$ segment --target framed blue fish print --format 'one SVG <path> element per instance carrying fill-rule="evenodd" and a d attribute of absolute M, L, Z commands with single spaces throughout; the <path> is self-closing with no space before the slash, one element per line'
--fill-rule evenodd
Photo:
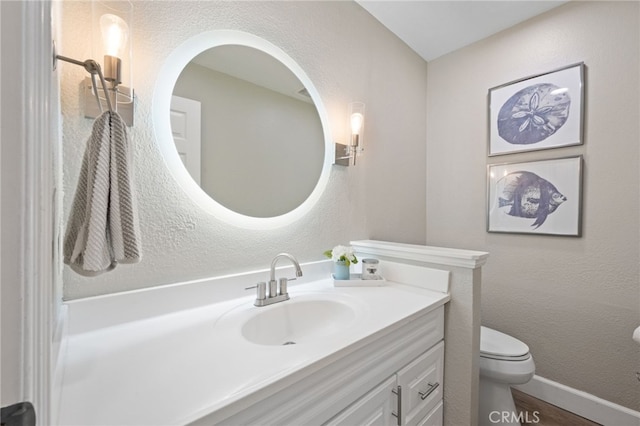
<path fill-rule="evenodd" d="M 561 69 L 518 80 L 489 89 L 489 134 L 488 155 L 491 156 L 583 144 L 584 88 L 584 63 L 579 63 Z"/>
<path fill-rule="evenodd" d="M 488 166 L 487 232 L 493 232 L 580 237 L 582 233 L 582 155 L 564 158 L 505 164 L 493 164 Z"/>

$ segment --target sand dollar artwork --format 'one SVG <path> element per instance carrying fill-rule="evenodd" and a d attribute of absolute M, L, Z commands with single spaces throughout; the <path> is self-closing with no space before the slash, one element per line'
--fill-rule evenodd
<path fill-rule="evenodd" d="M 546 139 L 557 132 L 565 123 L 569 116 L 571 101 L 567 89 L 548 83 L 542 83 L 529 86 L 519 91 L 510 97 L 500 109 L 497 120 L 498 133 L 500 137 L 512 144 L 521 145 L 535 144 Z"/>

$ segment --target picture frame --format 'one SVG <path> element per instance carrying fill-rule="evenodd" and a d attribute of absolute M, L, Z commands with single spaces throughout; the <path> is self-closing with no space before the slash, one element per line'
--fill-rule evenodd
<path fill-rule="evenodd" d="M 583 159 L 580 155 L 555 159 L 487 165 L 487 232 L 545 235 L 582 237 L 582 189 Z"/>
<path fill-rule="evenodd" d="M 548 72 L 517 80 L 489 89 L 488 99 L 489 119 L 488 157 L 528 151 L 548 149 L 583 144 L 584 92 L 584 64 L 583 62 Z"/>

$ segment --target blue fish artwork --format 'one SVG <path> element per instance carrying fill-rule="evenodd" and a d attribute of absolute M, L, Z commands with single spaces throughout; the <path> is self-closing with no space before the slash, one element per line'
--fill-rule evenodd
<path fill-rule="evenodd" d="M 557 132 L 566 122 L 569 116 L 571 101 L 568 90 L 548 83 L 543 83 L 529 86 L 512 95 L 503 105 L 498 113 L 497 124 L 499 136 L 509 143 L 517 145 L 528 145 L 541 142 Z"/>
<path fill-rule="evenodd" d="M 524 171 L 517 171 L 509 174 L 500 179 L 497 183 L 498 197 L 498 208 L 510 207 L 506 213 L 511 216 L 531 219 L 536 218 L 532 225 L 535 229 L 539 228 L 546 220 L 548 215 L 556 211 L 559 206 L 568 199 L 551 183 L 532 172 Z"/>

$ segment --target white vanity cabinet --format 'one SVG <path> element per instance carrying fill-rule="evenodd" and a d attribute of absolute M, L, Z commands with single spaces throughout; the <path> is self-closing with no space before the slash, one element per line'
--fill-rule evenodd
<path fill-rule="evenodd" d="M 438 306 L 432 310 L 414 315 L 356 344 L 344 353 L 329 357 L 314 366 L 313 371 L 307 370 L 303 377 L 290 376 L 277 384 L 278 390 L 265 396 L 260 390 L 242 401 L 235 414 L 221 418 L 222 412 L 215 413 L 216 417 L 202 418 L 191 425 L 304 425 L 389 425 L 442 425 L 442 409 L 444 354 L 444 306 Z"/>
<path fill-rule="evenodd" d="M 440 342 L 423 354 L 418 357 L 328 422 L 324 426 L 381 425 L 417 426 L 442 424 L 442 410 L 444 351 L 444 342 Z"/>
<path fill-rule="evenodd" d="M 467 311 L 469 292 L 487 255 L 441 249 L 367 242 L 359 244 L 361 255 L 402 260 L 383 260 L 386 285 L 373 287 L 337 287 L 327 276 L 331 261 L 305 264 L 306 282 L 291 287 L 289 302 L 258 308 L 253 305 L 253 297 L 244 295 L 244 286 L 264 279 L 264 271 L 159 287 L 141 292 L 128 292 L 64 303 L 66 316 L 60 361 L 58 424 L 128 424 L 209 426 L 213 425 L 316 426 L 327 424 L 398 424 L 398 400 L 393 391 L 402 388 L 400 425 L 435 425 L 444 423 L 473 424 L 474 415 L 469 401 L 475 398 L 470 386 L 473 317 Z M 266 330 L 273 341 L 260 343 L 246 335 L 245 325 L 269 311 L 285 312 L 300 313 L 280 325 L 270 322 Z M 442 354 L 444 345 L 457 356 L 447 359 L 447 385 L 442 382 Z M 447 338 L 444 329 L 445 306 L 454 298 L 450 288 L 457 289 L 458 301 L 447 309 Z M 298 332 L 295 339 L 279 339 L 279 332 L 285 328 L 287 335 Z M 443 392 L 447 390 L 447 403 L 443 410 Z M 431 264 L 443 265 L 443 269 L 430 269 Z M 154 361 L 131 363 L 132 359 Z M 323 309 L 311 312 L 310 306 Z M 88 370 L 87 365 L 101 365 Z M 281 345 L 292 340 L 297 344 Z"/>

